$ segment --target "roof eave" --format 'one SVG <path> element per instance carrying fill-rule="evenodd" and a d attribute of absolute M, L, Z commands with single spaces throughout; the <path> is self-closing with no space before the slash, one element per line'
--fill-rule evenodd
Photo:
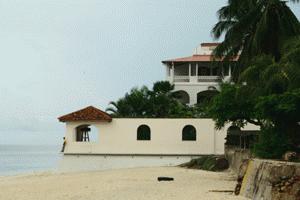
<path fill-rule="evenodd" d="M 98 120 L 87 120 L 89 119 L 81 120 L 67 120 L 59 119 L 58 117 L 59 122 L 65 123 L 70 122 L 112 122 L 112 119 L 108 119 Z"/>

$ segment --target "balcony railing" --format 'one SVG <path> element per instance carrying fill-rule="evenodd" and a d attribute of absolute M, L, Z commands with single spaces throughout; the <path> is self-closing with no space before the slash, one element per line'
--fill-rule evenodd
<path fill-rule="evenodd" d="M 222 77 L 218 76 L 174 76 L 174 78 L 172 81 L 172 77 L 169 76 L 168 79 L 169 80 L 172 82 L 183 82 L 187 83 L 192 82 L 190 83 L 205 82 L 218 82 L 222 80 Z M 227 75 L 226 77 L 224 77 L 226 80 Z"/>
<path fill-rule="evenodd" d="M 174 76 L 174 82 L 190 82 L 190 77 L 188 76 Z"/>
<path fill-rule="evenodd" d="M 217 82 L 222 80 L 220 76 L 198 76 L 198 80 L 196 81 L 201 82 Z"/>

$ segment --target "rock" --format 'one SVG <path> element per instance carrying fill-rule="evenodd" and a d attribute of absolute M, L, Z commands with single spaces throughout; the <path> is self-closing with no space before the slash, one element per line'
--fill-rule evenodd
<path fill-rule="evenodd" d="M 279 175 L 280 173 L 281 177 L 286 177 L 286 179 L 288 179 L 292 177 L 294 175 L 296 167 L 292 165 L 285 165 L 281 166 L 278 172 Z"/>
<path fill-rule="evenodd" d="M 300 167 L 298 167 L 295 171 L 295 175 L 298 176 L 300 176 Z"/>
<path fill-rule="evenodd" d="M 290 189 L 293 185 L 293 183 L 288 182 L 284 185 L 288 188 L 286 189 Z"/>
<path fill-rule="evenodd" d="M 297 153 L 295 152 L 290 151 L 286 152 L 283 156 L 283 160 L 286 161 L 293 161 L 297 159 Z"/>
<path fill-rule="evenodd" d="M 286 190 L 286 186 L 282 186 L 280 189 L 281 191 L 285 191 Z"/>
<path fill-rule="evenodd" d="M 158 177 L 157 180 L 160 181 L 174 181 L 174 178 L 170 177 Z"/>
<path fill-rule="evenodd" d="M 189 168 L 206 170 L 211 171 L 222 171 L 229 168 L 229 163 L 225 157 L 223 156 L 204 156 L 196 159 L 192 159 L 190 162 L 180 165 L 181 167 L 185 167 Z"/>
<path fill-rule="evenodd" d="M 215 166 L 216 170 L 221 171 L 225 170 L 229 168 L 229 164 L 228 160 L 224 157 L 220 157 L 216 159 L 216 161 Z"/>
<path fill-rule="evenodd" d="M 279 188 L 281 186 L 280 183 L 278 183 L 274 185 L 274 187 L 278 187 Z"/>

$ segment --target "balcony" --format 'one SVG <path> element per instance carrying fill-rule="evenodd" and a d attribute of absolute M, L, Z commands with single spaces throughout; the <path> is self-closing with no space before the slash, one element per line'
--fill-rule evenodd
<path fill-rule="evenodd" d="M 179 75 L 173 77 L 175 78 L 173 80 L 171 76 L 166 77 L 168 78 L 166 79 L 172 83 L 195 83 L 212 82 L 219 82 L 223 80 L 226 80 L 230 77 L 228 76 L 223 77 L 217 76 L 177 76 Z"/>
<path fill-rule="evenodd" d="M 216 66 L 209 62 L 197 62 L 195 63 L 192 62 L 188 63 L 172 63 L 172 65 L 166 65 L 166 68 L 167 80 L 172 83 L 191 83 L 195 84 L 200 83 L 198 84 L 205 83 L 218 83 L 223 81 L 226 82 L 230 80 L 231 74 L 231 66 Z"/>

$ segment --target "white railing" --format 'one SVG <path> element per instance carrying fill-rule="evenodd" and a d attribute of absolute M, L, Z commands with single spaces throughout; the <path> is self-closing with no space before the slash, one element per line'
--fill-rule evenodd
<path fill-rule="evenodd" d="M 186 76 L 174 76 L 174 80 L 173 81 L 171 77 L 168 77 L 168 80 L 176 82 L 216 82 L 221 81 L 222 78 L 219 76 L 190 76 L 192 77 Z"/>
<path fill-rule="evenodd" d="M 174 82 L 190 82 L 190 80 L 189 76 L 174 76 Z"/>
<path fill-rule="evenodd" d="M 200 82 L 208 82 L 215 81 L 213 82 L 217 81 L 220 81 L 221 79 L 221 77 L 219 76 L 198 76 L 198 77 L 197 81 Z"/>

